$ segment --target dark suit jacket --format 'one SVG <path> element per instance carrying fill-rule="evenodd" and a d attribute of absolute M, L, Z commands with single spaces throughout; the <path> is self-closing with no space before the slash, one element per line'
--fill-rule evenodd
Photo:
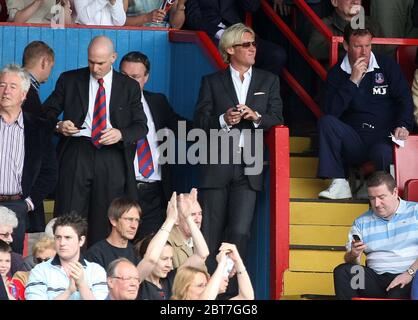
<path fill-rule="evenodd" d="M 195 126 L 203 129 L 208 132 L 211 129 L 221 129 L 219 121 L 219 116 L 224 113 L 230 108 L 235 106 L 239 103 L 232 80 L 229 67 L 225 70 L 203 77 L 198 100 L 195 112 Z M 283 124 L 282 109 L 282 101 L 280 95 L 280 85 L 279 78 L 275 75 L 269 72 L 262 70 L 253 67 L 252 77 L 245 104 L 260 114 L 262 119 L 258 129 L 268 130 L 273 126 Z M 232 164 L 209 164 L 200 166 L 200 173 L 199 186 L 202 188 L 217 188 L 225 186 L 228 182 L 232 173 Z M 257 175 L 248 175 L 251 188 L 258 191 L 262 190 L 263 179 L 262 174 Z M 232 127 L 239 129 L 250 129 L 254 130 L 254 125 L 252 121 L 242 120 L 239 125 Z M 218 156 L 220 156 L 220 147 L 218 150 Z"/>
<path fill-rule="evenodd" d="M 186 121 L 186 131 L 188 132 L 193 127 L 193 123 L 189 120 L 182 117 L 175 112 L 170 105 L 165 95 L 160 93 L 156 93 L 145 91 L 143 93 L 146 100 L 150 109 L 151 114 L 154 122 L 156 131 L 163 128 L 170 128 L 177 136 L 178 128 L 178 121 Z M 166 200 L 170 199 L 172 191 L 171 182 L 170 167 L 169 163 L 161 166 L 162 176 L 162 183 L 165 199 Z"/>
<path fill-rule="evenodd" d="M 125 158 L 127 187 L 126 192 L 132 197 L 136 197 L 136 188 L 133 169 L 133 163 L 136 145 L 137 140 L 145 136 L 148 130 L 146 123 L 146 117 L 143 111 L 140 99 L 141 93 L 136 81 L 114 70 L 113 71 L 111 95 L 109 110 L 110 114 L 110 120 L 112 127 L 119 129 L 122 134 L 122 139 L 117 145 L 123 150 Z M 53 128 L 58 121 L 57 117 L 63 112 L 63 120 L 70 120 L 77 126 L 82 126 L 88 111 L 89 99 L 89 81 L 90 73 L 88 68 L 83 68 L 62 73 L 57 81 L 55 89 L 44 103 L 42 118 Z M 65 150 L 67 143 L 71 137 L 63 137 L 58 146 L 58 160 L 60 163 L 62 152 Z"/>
<path fill-rule="evenodd" d="M 35 88 L 34 88 L 32 84 L 31 83 L 28 93 L 27 93 L 25 101 L 22 106 L 22 110 L 28 112 L 38 115 L 40 115 L 42 110 L 42 104 L 40 100 L 39 95 Z"/>
<path fill-rule="evenodd" d="M 213 37 L 220 28 L 218 26 L 221 21 L 228 27 L 234 24 L 244 21 L 244 16 L 245 12 L 253 12 L 257 11 L 260 5 L 260 0 L 188 0 L 186 6 L 186 23 L 187 29 L 204 31 Z"/>
<path fill-rule="evenodd" d="M 23 198 L 30 197 L 35 207 L 34 211 L 29 213 L 29 222 L 28 231 L 33 232 L 43 232 L 45 228 L 45 220 L 43 202 L 47 195 L 54 190 L 57 179 L 57 167 L 56 154 L 52 142 L 52 132 L 48 128 L 38 121 L 34 115 L 25 112 L 23 113 L 24 119 L 25 153 L 22 177 L 22 188 Z"/>

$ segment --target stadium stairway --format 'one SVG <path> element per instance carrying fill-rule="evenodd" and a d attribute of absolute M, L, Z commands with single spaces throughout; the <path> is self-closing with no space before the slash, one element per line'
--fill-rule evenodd
<path fill-rule="evenodd" d="M 355 200 L 335 201 L 318 199 L 317 194 L 329 186 L 329 181 L 316 178 L 316 173 L 318 160 L 311 150 L 311 137 L 290 137 L 290 242 L 289 267 L 284 276 L 284 289 L 282 299 L 334 299 L 334 291 L 332 271 L 339 264 L 343 262 L 348 231 L 354 219 L 369 208 L 366 200 Z"/>

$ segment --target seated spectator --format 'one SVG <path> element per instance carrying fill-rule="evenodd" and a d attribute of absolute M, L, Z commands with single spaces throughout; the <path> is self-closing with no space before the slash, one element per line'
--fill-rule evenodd
<path fill-rule="evenodd" d="M 185 20 L 185 11 L 186 7 L 185 4 L 187 0 L 174 0 L 174 2 L 169 9 L 161 9 L 162 3 L 168 0 L 123 0 L 128 6 L 127 13 L 127 17 L 125 25 L 130 26 L 139 26 L 166 27 L 181 29 Z"/>
<path fill-rule="evenodd" d="M 74 4 L 77 15 L 75 22 L 80 24 L 89 25 L 114 26 L 124 26 L 126 19 L 126 14 L 124 9 L 123 0 L 97 0 L 93 1 L 89 0 L 74 0 Z"/>
<path fill-rule="evenodd" d="M 134 251 L 133 246 L 129 240 L 133 240 L 137 232 L 140 221 L 141 209 L 137 202 L 126 197 L 120 197 L 113 200 L 110 205 L 108 211 L 108 216 L 111 226 L 111 232 L 107 238 L 96 243 L 87 250 L 85 257 L 88 261 L 97 263 L 106 269 L 111 262 L 119 258 L 125 258 L 130 261 L 135 265 L 139 264 L 139 260 Z"/>
<path fill-rule="evenodd" d="M 36 241 L 32 248 L 32 254 L 24 258 L 24 263 L 25 269 L 29 271 L 19 271 L 13 274 L 13 280 L 18 281 L 24 288 L 26 285 L 29 277 L 30 271 L 34 267 L 38 264 L 47 261 L 51 259 L 56 255 L 54 239 L 53 237 L 43 236 Z"/>
<path fill-rule="evenodd" d="M 330 0 L 335 9 L 331 16 L 323 18 L 322 21 L 327 25 L 334 36 L 343 36 L 344 30 L 347 25 L 352 22 L 356 23 L 355 18 L 362 12 L 361 9 L 362 0 Z M 330 42 L 322 34 L 318 29 L 314 28 L 309 41 L 308 49 L 311 54 L 317 59 L 324 62 L 328 61 L 330 52 Z M 381 29 L 379 23 L 366 16 L 365 19 L 365 26 L 370 29 L 373 35 L 379 37 L 382 35 Z M 339 60 L 345 55 L 344 47 L 340 44 L 338 52 Z"/>
<path fill-rule="evenodd" d="M 260 6 L 260 0 L 254 0 L 251 1 L 245 0 L 213 1 L 201 0 L 188 0 L 186 8 L 186 29 L 205 31 L 212 39 L 217 46 L 224 30 L 235 24 L 244 22 L 242 17 L 245 15 L 245 12 L 256 12 Z M 276 74 L 280 74 L 286 62 L 286 52 L 282 47 L 274 43 L 264 40 L 257 36 L 255 40 L 257 44 L 257 54 L 254 66 L 269 71 Z M 238 42 L 240 38 L 235 41 Z"/>
<path fill-rule="evenodd" d="M 21 23 L 50 23 L 53 16 L 51 12 L 51 8 L 56 4 L 56 0 L 6 0 L 8 12 L 8 20 L 12 22 Z M 71 24 L 71 9 L 70 5 L 69 0 L 62 0 L 60 4 L 64 7 L 65 24 Z"/>
<path fill-rule="evenodd" d="M 202 210 L 197 199 L 197 189 L 193 188 L 189 194 L 181 194 L 178 198 L 178 202 L 177 202 L 179 213 L 178 221 L 171 231 L 168 242 L 173 248 L 173 268 L 175 269 L 181 266 L 187 259 L 195 254 L 200 261 L 205 261 L 209 254 L 209 250 L 200 230 L 202 219 Z M 204 264 L 202 267 L 205 269 Z"/>
<path fill-rule="evenodd" d="M 18 224 L 18 220 L 15 213 L 9 209 L 3 206 L 0 206 L 0 239 L 10 245 L 13 241 L 13 229 L 17 228 Z M 11 252 L 11 268 L 8 276 L 12 276 L 14 274 L 18 271 L 25 271 L 23 257 L 19 253 Z"/>
<path fill-rule="evenodd" d="M 368 29 L 354 29 L 348 24 L 344 32 L 344 47 L 347 53 L 341 64 L 337 64 L 329 71 L 326 84 L 326 101 L 324 111 L 325 115 L 318 121 L 319 141 L 319 154 L 318 177 L 334 179 L 329 188 L 319 193 L 319 198 L 336 199 L 352 198 L 349 184 L 346 178 L 346 165 L 360 165 L 371 160 L 377 170 L 389 171 L 389 166 L 392 161 L 392 142 L 389 134 L 400 140 L 406 140 L 413 125 L 413 104 L 409 86 L 399 66 L 392 58 L 372 53 L 372 32 Z"/>
<path fill-rule="evenodd" d="M 32 254 L 24 258 L 24 263 L 25 269 L 29 271 L 36 265 L 40 263 L 48 260 L 54 257 L 56 253 L 55 248 L 54 238 L 47 236 L 43 236 L 37 240 L 34 244 L 32 248 Z"/>
<path fill-rule="evenodd" d="M 0 277 L 1 277 L 8 295 L 8 300 L 24 300 L 24 296 L 25 288 L 21 283 L 13 279 L 7 275 L 10 271 L 11 267 L 11 247 L 4 241 L 0 239 Z"/>
<path fill-rule="evenodd" d="M 106 271 L 98 264 L 89 262 L 82 257 L 80 250 L 86 240 L 87 228 L 87 224 L 86 220 L 76 215 L 64 215 L 58 217 L 53 227 L 55 243 L 56 256 L 51 260 L 36 265 L 31 271 L 25 292 L 26 300 L 104 300 L 108 294 L 108 290 L 106 282 Z"/>
<path fill-rule="evenodd" d="M 171 291 L 175 274 L 175 270 L 173 270 L 173 247 L 166 241 L 163 245 L 155 264 L 145 278 L 141 282 L 138 297 L 139 300 L 168 300 L 171 296 Z M 150 248 L 151 241 L 155 238 L 160 231 L 156 234 L 150 234 L 135 245 L 137 255 L 144 260 L 147 252 L 152 252 Z M 167 232 L 167 239 L 171 228 L 166 230 L 165 226 L 162 230 Z"/>
<path fill-rule="evenodd" d="M 234 244 L 222 243 L 219 254 L 217 256 L 218 265 L 211 278 L 205 270 L 188 266 L 181 266 L 178 270 L 174 280 L 173 289 L 173 294 L 172 299 L 177 300 L 215 300 L 218 294 L 226 292 L 230 277 L 236 272 L 238 279 L 238 295 L 230 299 L 233 300 L 254 300 L 254 293 L 251 282 L 245 267 L 236 247 Z M 227 256 L 234 262 L 234 270 L 230 272 L 227 268 Z"/>
<path fill-rule="evenodd" d="M 418 236 L 416 230 L 418 230 L 418 203 L 405 201 L 399 198 L 395 180 L 389 173 L 380 171 L 374 173 L 367 181 L 367 190 L 371 206 L 369 210 L 355 220 L 348 235 L 348 241 L 346 245 L 347 252 L 344 257 L 345 262 L 334 269 L 334 280 L 335 292 L 338 299 L 350 299 L 356 297 L 395 298 L 409 298 L 411 289 L 412 280 L 418 267 Z M 366 256 L 366 266 L 359 265 L 363 251 Z M 354 288 L 353 283 L 359 284 Z M 359 280 L 354 281 L 353 276 Z"/>
<path fill-rule="evenodd" d="M 176 193 L 174 192 L 169 202 L 167 209 L 167 219 L 155 236 L 149 235 L 135 246 L 137 253 L 142 259 L 137 267 L 140 272 L 140 287 L 138 299 L 145 300 L 166 300 L 170 298 L 172 285 L 175 274 L 175 269 L 173 272 L 172 256 L 173 258 L 173 249 L 167 241 L 171 230 L 178 218 L 177 201 Z M 205 260 L 200 260 L 194 255 L 184 262 L 184 265 L 201 266 Z"/>
<path fill-rule="evenodd" d="M 139 272 L 135 265 L 132 262 L 125 258 L 120 258 L 113 261 L 108 265 L 107 274 L 107 282 L 109 290 L 109 294 L 106 300 L 135 300 L 138 294 L 140 280 L 139 276 Z"/>

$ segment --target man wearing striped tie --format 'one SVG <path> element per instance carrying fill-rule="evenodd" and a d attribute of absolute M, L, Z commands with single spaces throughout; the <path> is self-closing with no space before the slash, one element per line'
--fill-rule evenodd
<path fill-rule="evenodd" d="M 141 223 L 136 238 L 141 239 L 150 233 L 157 232 L 165 220 L 167 203 L 172 193 L 171 186 L 170 172 L 168 164 L 160 165 L 159 162 L 160 153 L 158 149 L 159 143 L 157 136 L 157 131 L 164 128 L 170 128 L 174 133 L 178 133 L 178 121 L 186 121 L 186 131 L 190 130 L 193 126 L 192 122 L 177 114 L 170 105 L 165 95 L 144 90 L 144 87 L 148 80 L 151 67 L 150 61 L 146 55 L 137 51 L 127 53 L 121 60 L 120 65 L 120 71 L 135 80 L 143 93 L 141 100 L 144 111 L 147 117 L 147 125 L 149 129 L 147 136 L 139 140 L 137 144 L 137 150 L 134 162 L 135 177 L 137 182 L 138 194 L 137 198 L 142 210 Z"/>
<path fill-rule="evenodd" d="M 88 50 L 88 68 L 64 72 L 57 81 L 55 90 L 44 103 L 44 116 L 50 124 L 56 125 L 56 130 L 64 136 L 58 146 L 59 168 L 59 177 L 57 187 L 54 215 L 63 215 L 74 211 L 87 218 L 89 227 L 87 240 L 89 245 L 107 237 L 110 227 L 106 213 L 112 199 L 127 194 L 134 198 L 136 194 L 133 163 L 137 141 L 145 136 L 148 130 L 141 102 L 141 93 L 135 81 L 112 69 L 112 65 L 117 57 L 111 40 L 104 36 L 98 36 L 91 41 Z M 63 122 L 56 119 L 63 111 Z"/>

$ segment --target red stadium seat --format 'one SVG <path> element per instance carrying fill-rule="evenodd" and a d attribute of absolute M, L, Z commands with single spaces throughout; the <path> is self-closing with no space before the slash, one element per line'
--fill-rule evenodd
<path fill-rule="evenodd" d="M 399 46 L 397 50 L 397 60 L 409 84 L 412 84 L 413 76 L 414 78 L 414 73 L 417 68 L 415 61 L 417 49 L 417 46 Z"/>
<path fill-rule="evenodd" d="M 417 159 L 418 155 L 418 135 L 410 135 L 405 143 L 405 147 L 400 147 L 394 144 L 393 155 L 395 171 L 395 178 L 400 197 L 404 197 L 404 188 L 407 181 L 413 179 L 418 179 L 418 163 Z"/>
<path fill-rule="evenodd" d="M 418 179 L 409 179 L 405 184 L 404 192 L 404 196 L 405 200 L 411 201 L 418 202 Z"/>

